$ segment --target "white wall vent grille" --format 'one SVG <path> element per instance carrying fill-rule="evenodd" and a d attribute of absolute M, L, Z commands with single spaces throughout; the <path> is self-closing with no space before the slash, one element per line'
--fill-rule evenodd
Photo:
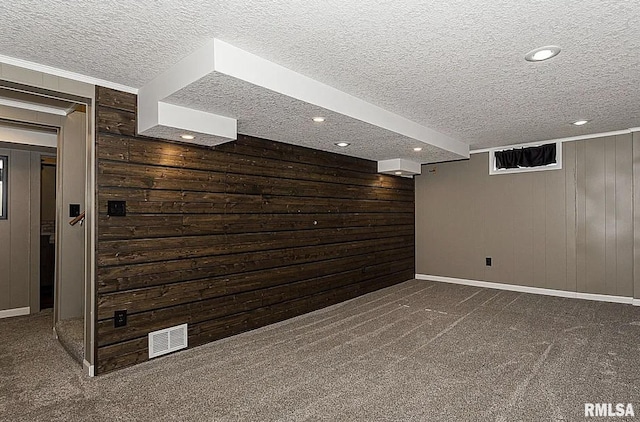
<path fill-rule="evenodd" d="M 148 337 L 149 355 L 150 359 L 185 348 L 187 347 L 188 341 L 187 342 L 188 328 L 186 323 L 181 325 L 149 333 Z"/>

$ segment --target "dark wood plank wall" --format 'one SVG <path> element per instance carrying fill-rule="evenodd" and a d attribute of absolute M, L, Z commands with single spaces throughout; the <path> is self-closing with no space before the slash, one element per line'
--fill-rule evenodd
<path fill-rule="evenodd" d="M 334 304 L 368 292 L 408 280 L 414 277 L 414 180 L 376 174 L 375 162 L 244 136 L 213 149 L 136 136 L 136 96 L 97 87 L 96 100 L 98 186 L 97 309 L 97 373 L 102 373 L 148 360 L 147 337 L 148 332 L 188 322 L 189 346 L 195 346 Z M 107 200 L 127 200 L 127 217 L 107 217 Z M 114 329 L 114 310 L 128 310 L 128 326 Z"/>

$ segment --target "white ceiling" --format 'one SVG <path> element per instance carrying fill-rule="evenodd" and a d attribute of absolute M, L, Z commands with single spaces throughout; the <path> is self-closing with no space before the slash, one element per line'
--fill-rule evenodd
<path fill-rule="evenodd" d="M 215 38 L 323 83 L 466 144 L 476 149 L 640 127 L 640 2 L 603 0 L 521 1 L 358 1 L 315 0 L 299 1 L 245 1 L 163 0 L 136 2 L 111 0 L 72 2 L 47 0 L 3 0 L 0 4 L 0 55 L 21 59 L 139 88 Z M 343 116 L 329 114 L 324 136 L 319 136 L 317 126 L 304 126 L 308 114 L 316 111 L 282 95 L 275 99 L 261 88 L 249 87 L 241 80 L 223 85 L 228 101 L 221 101 L 192 88 L 205 88 L 206 81 L 176 93 L 170 102 L 237 118 L 239 132 L 292 142 L 334 151 L 333 139 L 343 136 L 353 145 L 340 152 L 372 159 L 404 158 L 412 140 Z M 544 63 L 525 62 L 524 53 L 550 43 L 562 47 L 561 55 Z M 425 162 L 454 158 L 446 149 L 427 147 L 415 160 Z M 257 104 L 271 104 L 279 109 L 266 114 L 263 107 L 245 108 L 253 96 Z M 584 117 L 592 122 L 579 128 L 569 123 Z"/>

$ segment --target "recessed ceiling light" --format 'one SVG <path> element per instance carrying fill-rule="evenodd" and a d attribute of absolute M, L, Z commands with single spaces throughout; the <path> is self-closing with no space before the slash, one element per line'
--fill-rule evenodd
<path fill-rule="evenodd" d="M 346 147 L 350 145 L 350 143 L 344 142 L 339 142 L 334 144 L 337 146 L 340 147 Z"/>
<path fill-rule="evenodd" d="M 561 50 L 559 46 L 545 46 L 533 50 L 529 52 L 525 55 L 525 60 L 532 62 L 537 62 L 547 60 L 559 54 Z"/>
<path fill-rule="evenodd" d="M 313 121 L 318 123 L 326 121 L 324 117 L 315 117 L 314 116 Z"/>
<path fill-rule="evenodd" d="M 422 148 L 421 147 L 416 147 L 412 149 L 416 152 L 418 152 L 422 151 Z"/>
<path fill-rule="evenodd" d="M 588 120 L 579 120 L 574 122 L 571 124 L 578 126 L 584 125 L 585 124 L 589 122 Z"/>
<path fill-rule="evenodd" d="M 402 172 L 400 171 L 396 171 L 395 174 L 398 175 L 402 175 Z"/>
<path fill-rule="evenodd" d="M 185 140 L 193 140 L 195 137 L 192 135 L 187 134 L 184 134 L 180 135 L 181 138 Z"/>

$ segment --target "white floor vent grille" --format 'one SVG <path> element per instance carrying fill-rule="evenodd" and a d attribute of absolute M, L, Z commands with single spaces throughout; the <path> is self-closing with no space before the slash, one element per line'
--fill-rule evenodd
<path fill-rule="evenodd" d="M 149 359 L 179 350 L 187 347 L 187 337 L 188 331 L 187 324 L 183 324 L 181 325 L 149 333 L 148 337 L 149 345 Z"/>

